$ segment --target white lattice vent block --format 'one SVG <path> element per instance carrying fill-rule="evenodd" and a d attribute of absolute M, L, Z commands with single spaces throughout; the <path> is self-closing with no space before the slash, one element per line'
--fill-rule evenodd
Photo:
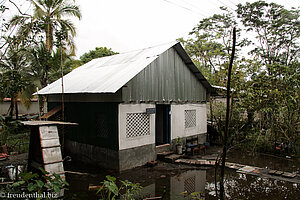
<path fill-rule="evenodd" d="M 185 110 L 185 128 L 197 127 L 196 126 L 196 110 Z"/>
<path fill-rule="evenodd" d="M 148 114 L 144 113 L 127 113 L 126 118 L 126 137 L 128 138 L 132 138 L 140 136 L 150 135 L 150 117 Z"/>
<path fill-rule="evenodd" d="M 184 182 L 184 191 L 188 192 L 187 193 L 187 194 L 191 194 L 191 193 L 195 192 L 195 188 L 196 180 L 195 176 L 191 176 L 193 177 L 187 178 Z"/>

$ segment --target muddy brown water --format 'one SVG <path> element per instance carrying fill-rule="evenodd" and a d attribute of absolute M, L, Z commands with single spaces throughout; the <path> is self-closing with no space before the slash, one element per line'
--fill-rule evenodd
<path fill-rule="evenodd" d="M 92 168 L 69 162 L 66 166 L 66 170 L 81 172 L 87 174 L 67 174 L 66 177 L 70 185 L 69 191 L 66 192 L 66 199 L 96 199 L 95 191 L 89 192 L 88 188 L 90 184 L 99 185 L 104 179 L 106 175 L 111 175 L 123 180 L 129 180 L 136 183 L 139 183 L 144 187 L 138 199 L 162 196 L 166 200 L 174 200 L 187 199 L 181 193 L 185 191 L 190 192 L 199 192 L 202 199 L 216 199 L 215 195 L 214 168 L 193 167 L 193 166 L 160 162 L 156 167 L 147 167 L 145 166 L 126 171 L 121 173 L 117 173 L 97 168 Z M 291 199 L 293 200 L 300 199 L 300 184 L 291 183 L 272 179 L 268 179 L 250 175 L 237 173 L 233 170 L 227 169 L 225 175 L 225 179 L 226 199 L 264 199 L 268 200 L 279 199 Z M 300 164 L 299 160 L 282 158 L 266 155 L 262 155 L 250 156 L 245 153 L 234 152 L 229 154 L 228 161 L 255 166 L 291 172 L 300 172 Z"/>

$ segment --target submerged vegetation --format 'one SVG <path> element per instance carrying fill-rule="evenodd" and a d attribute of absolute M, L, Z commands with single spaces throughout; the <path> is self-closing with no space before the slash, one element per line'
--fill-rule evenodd
<path fill-rule="evenodd" d="M 137 195 L 138 195 L 142 188 L 138 183 L 136 184 L 131 182 L 127 180 L 123 181 L 124 180 L 118 180 L 119 183 L 120 181 L 120 186 L 118 186 L 117 179 L 114 177 L 107 175 L 106 178 L 108 180 L 104 180 L 101 185 L 97 192 L 97 194 L 100 198 L 100 200 L 113 200 L 117 199 L 128 200 L 134 200 Z"/>

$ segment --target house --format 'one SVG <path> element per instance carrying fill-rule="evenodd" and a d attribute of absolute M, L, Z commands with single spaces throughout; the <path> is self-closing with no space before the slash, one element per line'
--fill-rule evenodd
<path fill-rule="evenodd" d="M 98 164 L 103 167 L 115 169 L 120 171 L 143 165 L 149 161 L 156 159 L 156 151 L 162 146 L 171 148 L 177 137 L 183 138 L 197 136 L 200 144 L 205 142 L 207 129 L 206 103 L 209 98 L 211 87 L 184 50 L 180 43 L 174 42 L 144 49 L 95 59 L 83 65 L 64 76 L 64 90 L 65 120 L 69 122 L 77 122 L 79 126 L 72 128 L 66 135 L 65 148 L 72 158 L 82 160 L 82 162 Z M 62 90 L 60 79 L 39 91 L 39 95 L 47 95 L 48 111 L 61 104 L 61 96 Z"/>

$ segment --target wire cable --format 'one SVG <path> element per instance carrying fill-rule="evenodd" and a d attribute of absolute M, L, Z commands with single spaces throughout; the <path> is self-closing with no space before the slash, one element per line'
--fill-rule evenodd
<path fill-rule="evenodd" d="M 205 13 L 205 15 L 209 16 L 210 14 L 203 10 L 199 7 L 194 4 L 191 3 L 185 0 L 181 0 L 181 1 L 186 3 L 187 4 L 188 4 L 194 8 L 198 9 Z"/>
<path fill-rule="evenodd" d="M 167 0 L 162 0 L 170 4 L 172 4 L 176 6 L 180 7 L 193 13 L 196 14 L 200 15 L 204 17 L 208 17 L 207 16 L 199 12 L 198 12 L 186 7 L 174 2 Z"/>

